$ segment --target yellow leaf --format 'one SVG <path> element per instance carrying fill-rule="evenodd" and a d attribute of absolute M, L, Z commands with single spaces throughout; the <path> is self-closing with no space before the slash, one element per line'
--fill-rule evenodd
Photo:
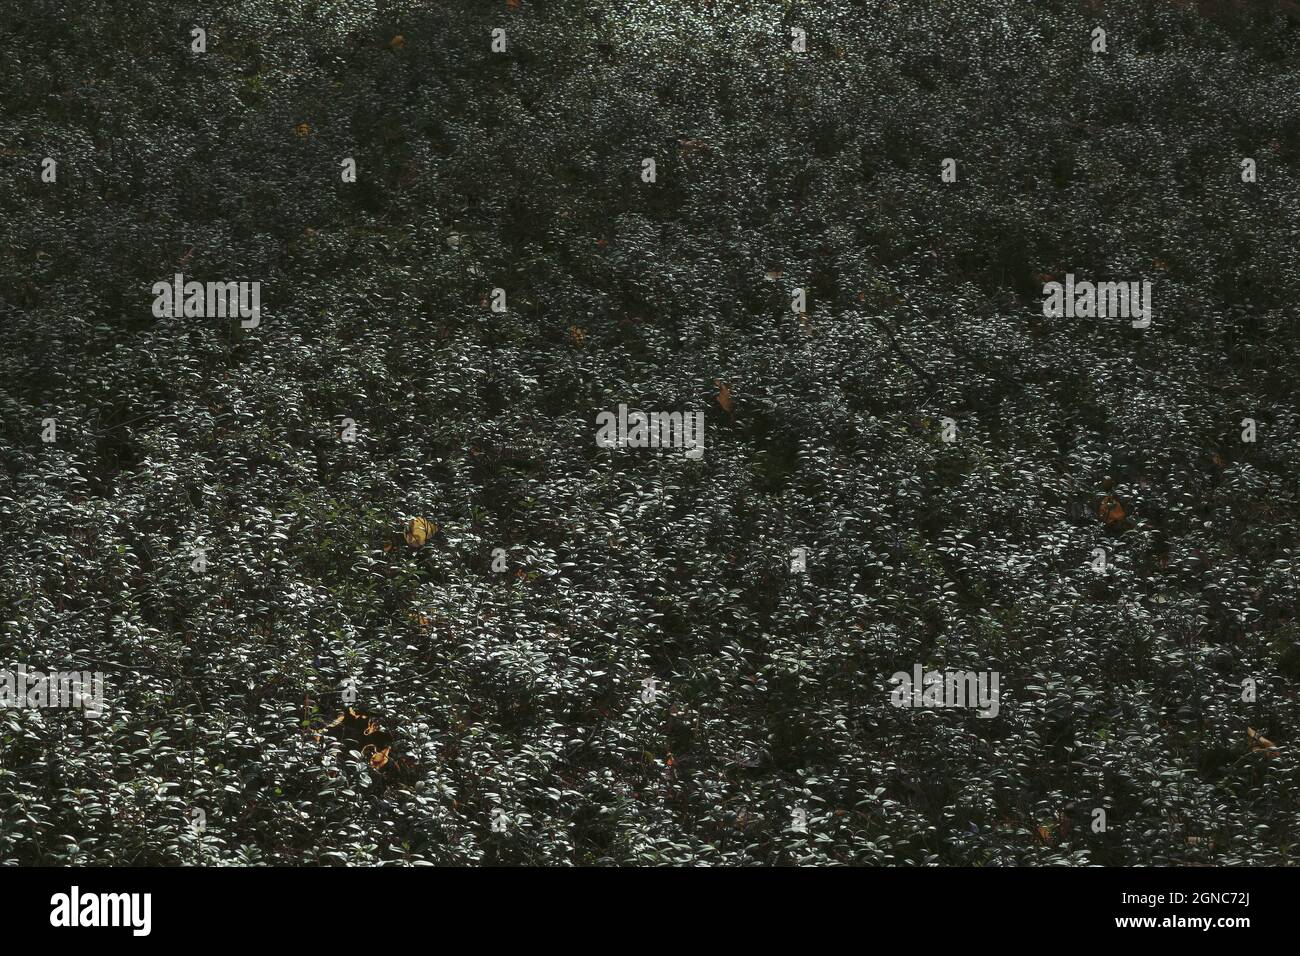
<path fill-rule="evenodd" d="M 305 122 L 303 122 L 294 127 L 295 133 L 301 138 L 306 138 L 311 132 L 310 126 Z"/>
<path fill-rule="evenodd" d="M 1272 741 L 1264 737 L 1255 729 L 1248 727 L 1247 732 L 1252 751 L 1263 751 L 1269 756 L 1276 756 L 1279 749 Z"/>
<path fill-rule="evenodd" d="M 389 762 L 389 755 L 391 747 L 385 747 L 381 750 L 375 751 L 370 757 L 369 763 L 372 769 L 377 771 L 383 768 Z"/>
<path fill-rule="evenodd" d="M 407 545 L 416 548 L 422 547 L 437 531 L 437 526 L 426 518 L 418 517 L 408 520 L 404 535 Z"/>

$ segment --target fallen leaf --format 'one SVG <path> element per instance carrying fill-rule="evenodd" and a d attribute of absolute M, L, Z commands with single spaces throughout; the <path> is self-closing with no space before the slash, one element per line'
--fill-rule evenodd
<path fill-rule="evenodd" d="M 581 347 L 585 341 L 586 335 L 584 330 L 576 326 L 570 326 L 569 330 L 571 338 L 575 345 Z"/>
<path fill-rule="evenodd" d="M 1107 524 L 1112 526 L 1121 522 L 1126 518 L 1126 512 L 1119 500 L 1112 495 L 1108 495 L 1102 500 L 1099 510 L 1099 515 Z"/>
<path fill-rule="evenodd" d="M 380 770 L 388 763 L 391 746 L 387 746 L 380 750 L 375 751 L 370 757 L 370 766 L 372 770 Z"/>
<path fill-rule="evenodd" d="M 310 125 L 304 122 L 294 127 L 295 133 L 301 138 L 305 138 L 310 135 L 311 131 Z"/>
<path fill-rule="evenodd" d="M 731 397 L 731 390 L 729 386 L 720 380 L 714 380 L 719 389 L 719 393 L 717 397 L 717 401 L 724 411 L 731 413 L 733 409 L 733 405 Z"/>
<path fill-rule="evenodd" d="M 1263 751 L 1269 756 L 1276 756 L 1280 749 L 1270 740 L 1266 738 L 1259 732 L 1253 728 L 1247 727 L 1247 734 L 1250 743 L 1252 752 L 1259 751 Z"/>
<path fill-rule="evenodd" d="M 393 37 L 390 41 L 389 46 L 394 49 L 400 49 L 404 47 L 404 36 L 400 34 Z"/>
<path fill-rule="evenodd" d="M 404 534 L 406 542 L 411 547 L 418 548 L 424 545 L 437 530 L 436 525 L 424 517 L 417 517 L 408 521 Z"/>

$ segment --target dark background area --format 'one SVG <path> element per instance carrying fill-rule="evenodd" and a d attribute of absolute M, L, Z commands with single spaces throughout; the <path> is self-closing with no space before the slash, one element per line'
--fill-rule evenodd
<path fill-rule="evenodd" d="M 0 666 L 107 672 L 110 715 L 0 709 L 0 860 L 13 863 L 1283 864 L 1300 836 L 1295 739 L 1300 632 L 1297 622 L 1300 12 L 1289 3 L 1044 2 L 246 2 L 225 4 L 14 0 L 0 8 Z M 595 447 L 595 414 L 618 407 L 706 411 L 705 458 Z M 1042 283 L 1065 275 L 1154 280 L 1154 323 L 1041 316 Z M 887 678 L 916 665 L 1000 673 L 999 716 L 890 707 Z M 180 271 L 198 281 L 260 280 L 262 322 L 153 318 L 151 285 Z M 402 537 L 413 516 L 437 525 L 420 548 Z M 351 677 L 361 718 L 345 713 L 339 687 Z M 389 745 L 389 764 L 373 768 L 368 737 Z M 808 31 L 807 53 L 790 51 L 790 26 Z M 940 182 L 942 158 L 957 158 L 959 182 Z M 807 575 L 788 569 L 795 547 L 808 548 Z M 193 26 L 207 29 L 207 53 L 189 52 Z M 1107 29 L 1108 53 L 1090 53 L 1093 27 Z M 792 808 L 807 808 L 808 833 L 791 832 Z M 509 312 L 489 310 L 492 288 L 507 290 Z M 808 314 L 791 313 L 793 289 L 807 289 Z M 507 52 L 490 52 L 492 28 L 507 29 Z M 40 181 L 43 157 L 57 159 L 57 183 Z M 1258 162 L 1259 182 L 1241 182 L 1242 158 Z M 356 158 L 358 182 L 341 182 L 342 158 Z M 958 441 L 940 441 L 941 418 L 957 421 Z M 1254 749 L 1248 727 L 1278 746 Z"/>

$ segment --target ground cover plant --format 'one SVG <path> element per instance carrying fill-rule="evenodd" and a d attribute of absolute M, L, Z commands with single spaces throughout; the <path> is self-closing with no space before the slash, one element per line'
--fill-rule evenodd
<path fill-rule="evenodd" d="M 9 864 L 1084 865 L 1290 863 L 1296 851 L 1300 386 L 1300 11 L 1291 3 L 700 0 L 194 3 L 24 0 L 0 12 L 0 669 L 104 674 L 103 714 L 9 696 L 0 712 L 0 859 Z M 1046 287 L 1067 278 L 1151 282 L 1151 320 L 1044 313 Z M 702 455 L 596 437 L 621 409 L 702 414 Z M 900 706 L 896 673 L 995 675 L 996 707 Z M 187 314 L 154 289 L 183 281 L 259 283 L 258 313 Z"/>

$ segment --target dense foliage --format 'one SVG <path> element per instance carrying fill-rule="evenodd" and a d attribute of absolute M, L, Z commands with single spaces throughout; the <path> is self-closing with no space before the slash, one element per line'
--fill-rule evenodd
<path fill-rule="evenodd" d="M 0 13 L 0 667 L 104 670 L 110 711 L 98 721 L 71 710 L 0 709 L 0 860 L 19 863 L 1046 864 L 1287 863 L 1300 836 L 1297 753 L 1300 304 L 1300 16 L 1286 3 L 676 0 L 419 2 L 255 0 L 218 5 L 106 0 L 21 0 Z M 1042 316 L 1043 281 L 1069 273 L 1154 280 L 1154 323 Z M 619 407 L 706 411 L 705 457 L 595 446 L 595 415 Z M 891 707 L 888 677 L 918 665 L 1000 673 L 1000 714 Z M 188 278 L 262 282 L 262 322 L 153 317 L 151 285 L 180 271 Z M 335 726 L 349 678 L 393 749 L 386 767 Z M 437 526 L 419 548 L 402 531 L 421 515 Z M 207 29 L 207 53 L 190 52 L 193 26 Z M 791 51 L 791 26 L 807 30 L 807 52 Z M 958 160 L 958 182 L 941 182 L 943 158 Z"/>

